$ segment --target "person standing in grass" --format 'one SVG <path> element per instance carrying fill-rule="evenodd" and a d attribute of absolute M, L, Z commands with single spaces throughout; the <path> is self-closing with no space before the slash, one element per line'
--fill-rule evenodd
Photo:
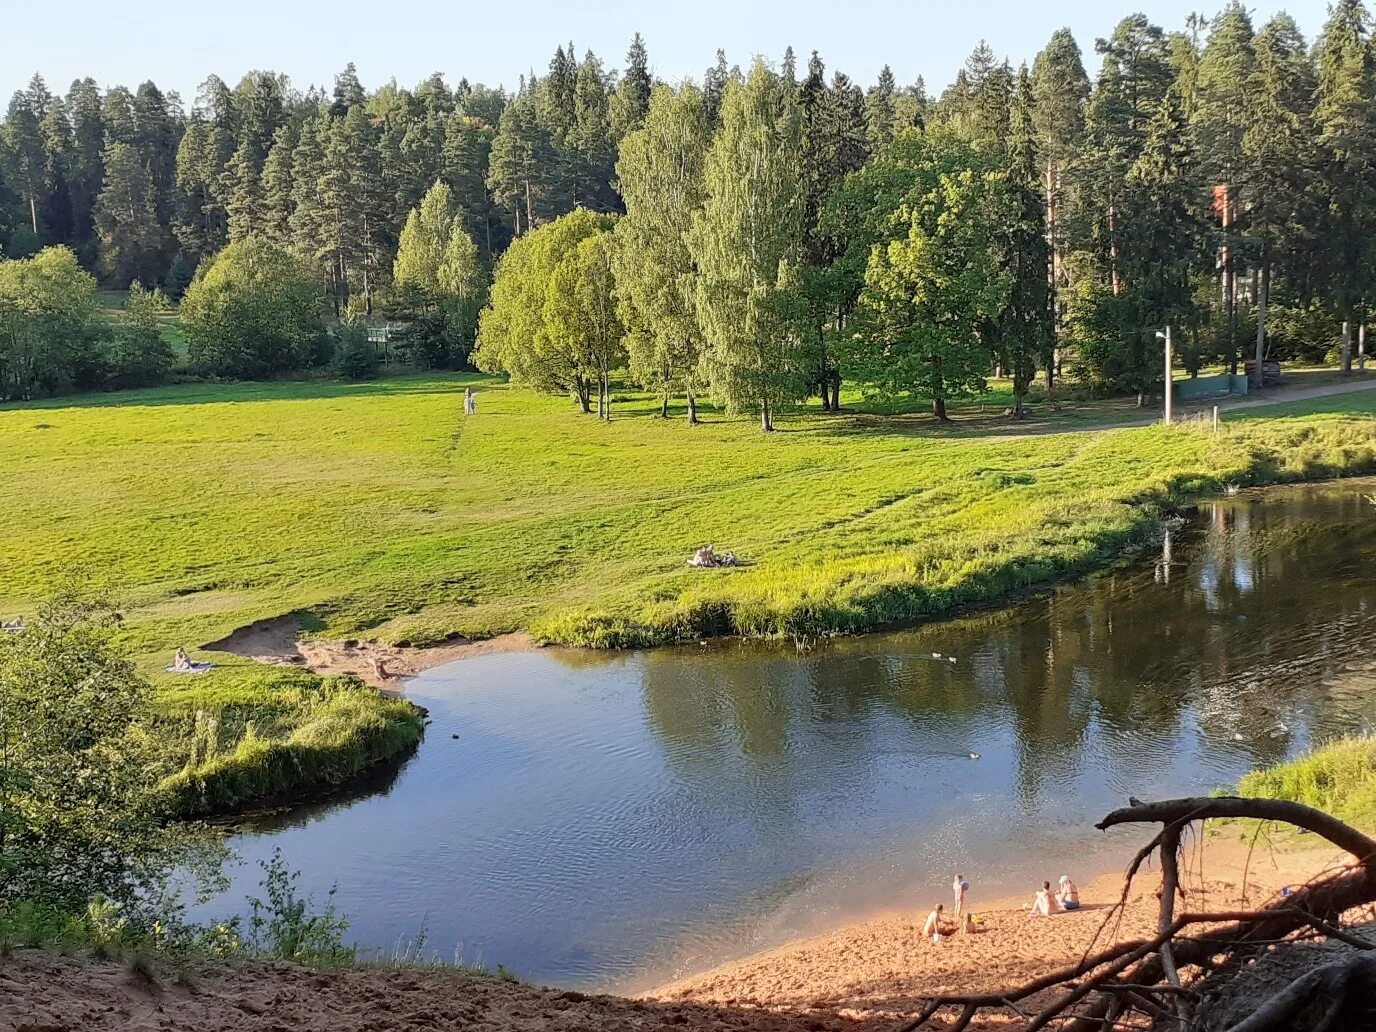
<path fill-rule="evenodd" d="M 476 414 L 476 397 L 473 388 L 470 386 L 465 389 L 464 404 L 464 411 L 466 416 L 471 416 Z"/>

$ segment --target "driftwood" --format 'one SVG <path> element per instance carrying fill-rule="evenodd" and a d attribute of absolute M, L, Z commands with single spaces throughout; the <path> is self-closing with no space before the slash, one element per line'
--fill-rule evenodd
<path fill-rule="evenodd" d="M 1099 1032 L 1118 1027 L 1153 1027 L 1181 1032 L 1203 1028 L 1197 1013 L 1200 981 L 1182 978 L 1181 971 L 1213 972 L 1230 960 L 1244 959 L 1277 944 L 1294 942 L 1299 935 L 1324 936 L 1360 950 L 1355 957 L 1311 971 L 1258 1006 L 1252 1014 L 1227 1032 L 1280 1032 L 1294 1028 L 1297 1015 L 1308 1012 L 1317 996 L 1327 1006 L 1302 1027 L 1340 1029 L 1350 1012 L 1376 1007 L 1376 956 L 1371 943 L 1341 928 L 1342 913 L 1376 899 L 1376 841 L 1324 812 L 1299 804 L 1280 800 L 1219 797 L 1140 803 L 1110 813 L 1095 826 L 1102 830 L 1123 824 L 1158 823 L 1163 828 L 1132 858 L 1121 897 L 1100 926 L 1101 935 L 1128 900 L 1134 876 L 1155 851 L 1160 853 L 1162 877 L 1157 935 L 1088 952 L 1075 964 L 1001 993 L 930 997 L 920 1012 L 896 1031 L 915 1032 L 945 1008 L 960 1008 L 945 1032 L 961 1032 L 984 1010 L 1008 1010 L 1022 1019 L 1024 1032 L 1054 1027 L 1069 1032 Z M 1212 818 L 1279 821 L 1310 831 L 1352 855 L 1351 867 L 1318 876 L 1290 896 L 1254 910 L 1176 912 L 1176 898 L 1184 899 L 1179 873 L 1179 851 L 1186 826 Z M 1052 990 L 1062 990 L 1037 1013 L 1029 1015 L 1019 1006 L 1025 999 Z"/>

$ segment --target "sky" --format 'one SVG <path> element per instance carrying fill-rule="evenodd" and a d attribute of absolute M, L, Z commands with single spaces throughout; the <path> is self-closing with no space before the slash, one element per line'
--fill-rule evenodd
<path fill-rule="evenodd" d="M 720 46 L 730 62 L 745 65 L 756 54 L 775 60 L 792 44 L 803 66 L 810 51 L 817 48 L 830 71 L 841 70 L 867 86 L 887 62 L 902 85 L 924 75 L 929 91 L 939 93 L 981 38 L 1014 63 L 1031 60 L 1055 29 L 1068 25 L 1077 36 L 1091 76 L 1099 64 L 1092 47 L 1121 17 L 1138 9 L 1169 30 L 1181 28 L 1192 9 L 1213 15 L 1223 0 L 1204 5 L 1186 0 L 1064 0 L 1053 4 L 1034 0 L 797 0 L 757 3 L 739 0 L 557 2 L 553 0 L 421 2 L 406 0 L 239 0 L 233 3 L 112 4 L 107 0 L 0 0 L 0 25 L 12 44 L 0 69 L 0 97 L 7 98 L 37 71 L 60 93 L 77 77 L 92 75 L 102 87 L 151 80 L 191 102 L 198 84 L 213 71 L 232 85 L 252 68 L 285 72 L 296 86 L 325 85 L 352 59 L 369 89 L 392 79 L 411 86 L 438 70 L 453 84 L 461 79 L 514 86 L 519 75 L 534 68 L 542 74 L 556 45 L 573 40 L 580 56 L 590 48 L 612 67 L 621 67 L 630 37 L 639 30 L 646 41 L 654 74 L 669 81 L 702 74 Z M 1264 1 L 1248 5 L 1258 26 L 1279 9 L 1288 9 L 1309 39 L 1319 30 L 1327 12 L 1326 0 L 1297 0 L 1289 4 Z"/>

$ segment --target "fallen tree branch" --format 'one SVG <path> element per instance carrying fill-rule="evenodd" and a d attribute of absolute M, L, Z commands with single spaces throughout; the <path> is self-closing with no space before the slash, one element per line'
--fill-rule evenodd
<path fill-rule="evenodd" d="M 1327 813 L 1301 804 L 1283 800 L 1235 797 L 1190 797 L 1143 804 L 1113 811 L 1094 826 L 1100 830 L 1128 823 L 1172 823 L 1180 821 L 1219 818 L 1246 818 L 1286 822 L 1314 833 L 1355 856 L 1364 864 L 1376 864 L 1376 841 Z"/>

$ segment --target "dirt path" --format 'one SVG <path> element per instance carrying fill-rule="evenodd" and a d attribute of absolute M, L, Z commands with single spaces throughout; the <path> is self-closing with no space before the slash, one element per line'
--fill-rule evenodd
<path fill-rule="evenodd" d="M 224 638 L 204 645 L 204 650 L 223 652 L 265 663 L 302 666 L 323 676 L 351 674 L 380 689 L 400 690 L 400 680 L 452 661 L 482 655 L 533 649 L 535 645 L 527 634 L 519 632 L 482 640 L 456 639 L 441 645 L 424 648 L 393 646 L 354 639 L 300 640 L 301 620 L 295 613 L 262 620 L 239 629 Z"/>

